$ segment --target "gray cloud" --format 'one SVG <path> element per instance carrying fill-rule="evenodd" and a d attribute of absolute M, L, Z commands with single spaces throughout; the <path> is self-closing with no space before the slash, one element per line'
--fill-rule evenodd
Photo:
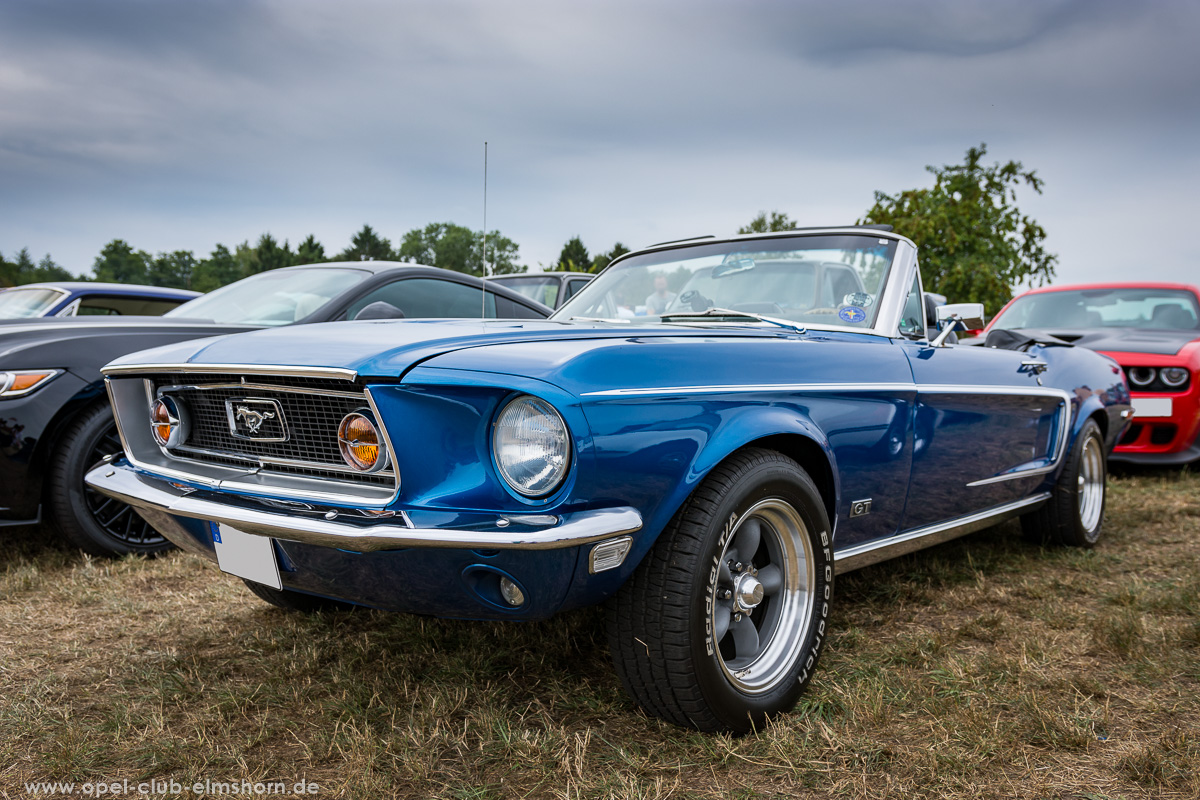
<path fill-rule="evenodd" d="M 1047 195 L 1028 201 L 1063 258 L 1062 278 L 1083 278 L 1084 267 L 1117 276 L 1155 220 L 1183 219 L 1197 174 L 1191 152 L 1199 111 L 1198 11 L 1185 3 L 979 2 L 544 3 L 86 2 L 0 4 L 0 251 L 28 245 L 80 270 L 114 236 L 150 250 L 190 248 L 200 253 L 268 231 L 295 241 L 311 232 L 335 250 L 365 221 L 395 239 L 409 228 L 444 219 L 480 225 L 482 142 L 491 142 L 490 223 L 518 241 L 529 263 L 552 262 L 564 239 L 578 232 L 593 249 L 731 230 L 764 207 L 784 210 L 808 223 L 845 223 L 863 214 L 875 189 L 893 191 L 929 182 L 923 165 L 958 161 L 967 147 L 986 140 L 997 160 L 1020 159 L 1047 178 Z M 1156 267 L 1180 279 L 1194 269 L 1181 253 L 1159 256 Z"/>

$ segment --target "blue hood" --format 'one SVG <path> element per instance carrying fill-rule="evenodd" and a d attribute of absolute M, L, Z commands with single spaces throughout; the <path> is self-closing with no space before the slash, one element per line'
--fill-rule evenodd
<path fill-rule="evenodd" d="M 582 342 L 602 343 L 598 340 L 693 339 L 776 338 L 787 333 L 779 329 L 716 329 L 559 322 L 536 320 L 416 320 L 406 321 L 384 320 L 342 322 L 286 327 L 187 342 L 140 352 L 115 360 L 112 365 L 188 364 L 205 365 L 329 367 L 354 370 L 362 377 L 398 378 L 413 366 L 431 358 L 453 352 L 488 346 L 575 341 L 580 344 L 567 348 L 575 353 L 588 348 Z M 515 364 L 492 364 L 480 365 L 508 372 Z M 514 358 L 522 348 L 512 348 Z"/>

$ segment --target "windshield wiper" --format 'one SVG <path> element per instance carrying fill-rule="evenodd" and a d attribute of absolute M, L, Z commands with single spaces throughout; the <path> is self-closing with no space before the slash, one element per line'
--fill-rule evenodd
<path fill-rule="evenodd" d="M 660 315 L 660 319 L 665 322 L 676 320 L 681 320 L 703 318 L 724 318 L 747 319 L 764 322 L 793 330 L 799 333 L 807 333 L 806 328 L 792 321 L 766 316 L 751 312 L 712 307 L 700 312 L 674 312 Z"/>

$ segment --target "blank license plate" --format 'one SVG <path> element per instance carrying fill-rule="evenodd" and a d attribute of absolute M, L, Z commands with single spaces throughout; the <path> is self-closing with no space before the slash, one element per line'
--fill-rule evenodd
<path fill-rule="evenodd" d="M 1136 418 L 1159 418 L 1172 416 L 1172 398 L 1152 398 L 1139 397 L 1131 399 Z"/>
<path fill-rule="evenodd" d="M 267 537 L 250 534 L 224 524 L 215 524 L 213 530 L 213 538 L 219 566 L 222 571 L 277 589 L 282 589 L 279 569 L 272 539 Z"/>

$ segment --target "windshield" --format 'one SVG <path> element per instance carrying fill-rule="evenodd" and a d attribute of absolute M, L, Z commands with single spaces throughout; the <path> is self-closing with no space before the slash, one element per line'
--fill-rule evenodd
<path fill-rule="evenodd" d="M 896 240 L 865 235 L 840 235 L 784 237 L 686 246 L 632 257 L 608 268 L 554 315 L 554 319 L 584 318 L 626 320 L 655 323 L 680 315 L 699 314 L 713 308 L 786 319 L 802 325 L 869 328 L 874 324 L 896 246 Z"/>
<path fill-rule="evenodd" d="M 29 318 L 41 316 L 64 297 L 66 293 L 59 290 L 41 287 L 43 288 L 16 288 L 0 291 L 0 318 Z"/>
<path fill-rule="evenodd" d="M 1195 296 L 1190 291 L 1128 287 L 1120 288 L 1040 292 L 1019 297 L 993 321 L 991 328 L 1135 328 L 1173 330 L 1197 330 L 1200 313 Z"/>
<path fill-rule="evenodd" d="M 526 297 L 547 306 L 553 308 L 556 303 L 559 290 L 559 280 L 552 276 L 523 276 L 514 278 L 495 279 L 498 283 L 521 294 Z"/>
<path fill-rule="evenodd" d="M 186 303 L 166 313 L 164 317 L 180 317 L 212 320 L 216 322 L 262 326 L 280 326 L 298 321 L 314 313 L 336 296 L 365 279 L 371 273 L 367 270 L 316 268 L 274 270 L 257 274 L 221 288 Z"/>

